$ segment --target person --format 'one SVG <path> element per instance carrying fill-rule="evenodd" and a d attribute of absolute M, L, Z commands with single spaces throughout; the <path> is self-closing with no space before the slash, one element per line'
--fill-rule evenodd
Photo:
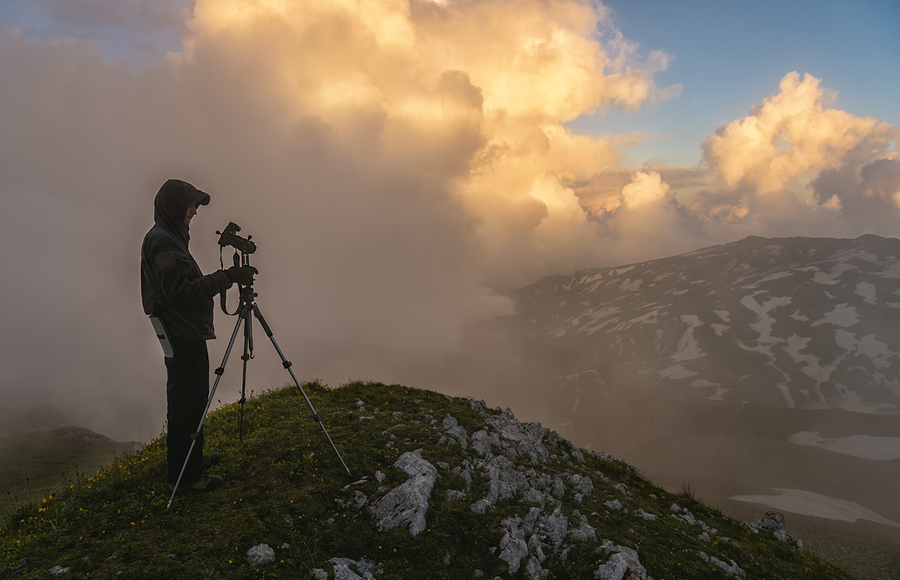
<path fill-rule="evenodd" d="M 171 343 L 173 356 L 165 359 L 167 374 L 167 460 L 170 491 L 174 492 L 177 483 L 179 490 L 210 491 L 222 484 L 222 478 L 217 476 L 203 476 L 203 469 L 217 463 L 220 458 L 218 453 L 203 456 L 203 437 L 201 428 L 189 460 L 188 455 L 194 434 L 203 417 L 209 395 L 209 361 L 206 341 L 215 338 L 213 322 L 214 296 L 235 284 L 250 285 L 257 270 L 249 266 L 238 266 L 204 275 L 189 251 L 189 227 L 199 208 L 210 203 L 210 195 L 181 180 L 169 179 L 159 188 L 154 201 L 154 225 L 144 237 L 141 249 L 141 292 L 144 312 L 161 320 Z M 183 466 L 184 472 L 179 485 L 178 480 Z"/>

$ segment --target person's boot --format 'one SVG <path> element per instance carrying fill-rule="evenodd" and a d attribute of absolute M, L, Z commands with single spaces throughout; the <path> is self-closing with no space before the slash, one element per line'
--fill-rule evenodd
<path fill-rule="evenodd" d="M 205 492 L 214 490 L 223 483 L 223 478 L 218 476 L 206 476 L 190 484 L 183 484 L 179 486 L 178 491 L 192 491 Z M 170 492 L 175 491 L 175 485 L 170 483 L 169 488 Z"/>

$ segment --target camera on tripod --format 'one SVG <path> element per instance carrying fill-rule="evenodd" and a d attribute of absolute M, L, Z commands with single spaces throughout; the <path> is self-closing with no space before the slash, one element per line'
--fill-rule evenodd
<path fill-rule="evenodd" d="M 240 226 L 233 222 L 229 222 L 223 232 L 216 231 L 220 236 L 218 243 L 221 247 L 231 246 L 245 254 L 251 254 L 255 252 L 257 248 L 256 244 L 251 241 L 249 236 L 245 238 L 237 234 L 241 230 Z"/>
<path fill-rule="evenodd" d="M 167 513 L 171 506 L 192 453 L 198 440 L 201 436 L 201 431 L 221 378 L 224 373 L 226 364 L 240 328 L 244 324 L 244 340 L 243 369 L 240 404 L 241 408 L 240 439 L 243 435 L 243 410 L 246 399 L 247 364 L 253 357 L 252 319 L 256 317 L 281 359 L 282 365 L 289 373 L 312 413 L 312 418 L 318 423 L 348 476 L 351 474 L 338 449 L 331 438 L 322 420 L 292 369 L 292 364 L 286 359 L 269 326 L 255 301 L 257 295 L 253 289 L 252 283 L 241 287 L 240 303 L 234 314 L 238 317 L 230 340 L 220 367 L 215 370 L 216 378 L 206 404 L 202 418 L 196 432 L 191 437 L 191 445 L 166 507 Z M 235 268 L 245 267 L 255 274 L 259 272 L 249 264 L 249 255 L 254 253 L 258 247 L 248 237 L 238 235 L 241 229 L 235 222 L 230 222 L 223 232 L 215 231 L 219 235 L 220 255 L 220 263 L 224 269 L 222 254 L 224 247 L 230 246 L 238 250 L 233 256 Z M 220 295 L 222 311 L 230 315 L 225 306 L 225 290 Z"/>

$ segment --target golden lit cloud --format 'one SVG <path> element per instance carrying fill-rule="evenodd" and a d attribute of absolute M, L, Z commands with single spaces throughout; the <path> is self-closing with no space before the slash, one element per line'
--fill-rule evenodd
<path fill-rule="evenodd" d="M 198 0 L 190 26 L 187 60 L 203 58 L 204 51 L 224 41 L 242 60 L 259 63 L 259 82 L 286 107 L 285 121 L 313 115 L 323 119 L 346 146 L 360 151 L 370 162 L 422 171 L 439 178 L 478 221 L 485 269 L 508 268 L 518 271 L 509 281 L 519 283 L 561 264 L 594 257 L 598 246 L 584 241 L 596 238 L 581 201 L 567 184 L 585 181 L 619 163 L 619 138 L 573 135 L 563 128 L 563 122 L 611 105 L 633 110 L 645 102 L 663 100 L 677 94 L 678 86 L 660 90 L 653 82 L 653 73 L 666 68 L 669 58 L 659 51 L 639 60 L 635 46 L 616 32 L 607 43 L 599 41 L 598 26 L 608 25 L 606 10 L 601 4 L 571 0 L 488 0 L 479 2 L 383 0 L 292 2 L 273 0 Z M 529 257 L 510 261 L 509 252 L 515 247 L 514 255 Z"/>
<path fill-rule="evenodd" d="M 622 189 L 622 197 L 623 203 L 630 207 L 635 207 L 658 200 L 664 197 L 669 190 L 669 186 L 661 180 L 660 174 L 656 172 L 651 172 L 647 173 L 639 171 L 633 177 L 633 181 Z"/>
<path fill-rule="evenodd" d="M 799 73 L 791 72 L 784 77 L 779 86 L 779 92 L 753 108 L 749 116 L 732 122 L 707 138 L 703 145 L 704 154 L 711 167 L 716 171 L 723 187 L 731 190 L 744 183 L 763 193 L 781 188 L 792 178 L 803 176 L 811 177 L 820 171 L 840 166 L 843 155 L 868 138 L 885 138 L 894 128 L 873 118 L 855 116 L 838 109 L 829 108 L 837 94 L 821 88 L 819 79 L 807 74 L 801 79 Z"/>

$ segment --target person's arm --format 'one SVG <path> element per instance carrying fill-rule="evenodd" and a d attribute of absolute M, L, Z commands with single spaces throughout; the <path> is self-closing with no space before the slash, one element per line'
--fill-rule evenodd
<path fill-rule="evenodd" d="M 179 247 L 167 243 L 151 249 L 151 258 L 153 262 L 153 272 L 166 301 L 173 305 L 178 306 L 191 303 L 210 298 L 231 287 L 232 283 L 222 270 L 194 279 L 190 277 L 192 266 L 190 257 Z"/>

